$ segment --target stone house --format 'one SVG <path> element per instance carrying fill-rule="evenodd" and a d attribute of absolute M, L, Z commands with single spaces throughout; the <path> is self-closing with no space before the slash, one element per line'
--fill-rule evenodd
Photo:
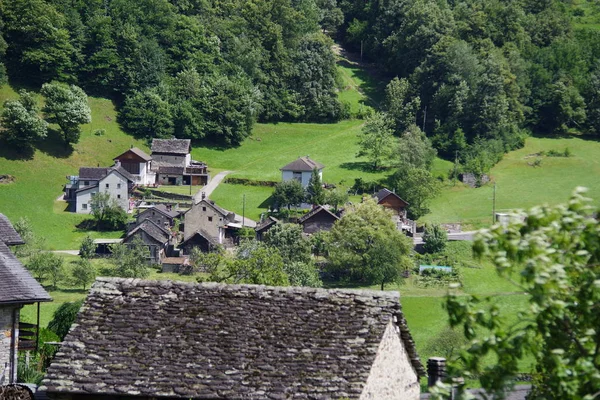
<path fill-rule="evenodd" d="M 309 234 L 313 234 L 319 231 L 329 231 L 333 226 L 336 221 L 340 218 L 322 206 L 318 206 L 300 218 L 298 222 L 302 227 L 304 233 Z"/>
<path fill-rule="evenodd" d="M 153 167 L 153 170 L 156 174 L 156 183 L 163 185 L 204 185 L 208 183 L 209 177 L 207 166 L 205 163 L 191 159 L 191 141 L 188 139 L 153 139 L 151 147 Z"/>
<path fill-rule="evenodd" d="M 156 180 L 156 174 L 152 169 L 152 157 L 136 147 L 131 148 L 114 159 L 116 165 L 120 165 L 124 169 L 131 174 L 134 179 L 134 183 L 138 185 L 143 185 L 145 186 L 154 184 Z"/>
<path fill-rule="evenodd" d="M 160 264 L 163 258 L 167 256 L 172 235 L 167 229 L 156 224 L 151 219 L 145 219 L 131 230 L 123 240 L 123 244 L 132 244 L 136 237 L 140 239 L 148 247 L 150 255 L 147 261 L 151 264 Z"/>
<path fill-rule="evenodd" d="M 282 181 L 288 181 L 294 179 L 299 181 L 305 189 L 308 185 L 313 171 L 316 168 L 322 181 L 322 172 L 324 165 L 311 159 L 307 156 L 301 157 L 294 161 L 286 165 L 280 169 L 282 172 Z"/>
<path fill-rule="evenodd" d="M 420 391 L 419 377 L 425 374 L 401 308 L 398 293 L 342 289 L 322 289 L 302 287 L 273 287 L 258 285 L 230 285 L 214 283 L 194 283 L 113 278 L 98 278 L 56 357 L 49 368 L 40 388 L 53 400 L 180 399 L 306 399 L 418 400 Z"/>
<path fill-rule="evenodd" d="M 204 252 L 209 252 L 216 248 L 220 244 L 206 232 L 201 229 L 199 229 L 188 236 L 180 243 L 179 247 L 182 251 L 184 255 L 190 255 L 193 248 L 197 248 Z"/>
<path fill-rule="evenodd" d="M 184 226 L 184 243 L 188 242 L 186 247 L 190 247 L 189 238 L 197 233 L 201 233 L 201 236 L 206 239 L 211 243 L 223 245 L 231 245 L 235 242 L 237 232 L 243 227 L 255 228 L 256 222 L 247 218 L 244 218 L 220 207 L 213 201 L 203 197 L 199 202 L 193 204 L 191 208 L 184 214 L 185 221 Z"/>
<path fill-rule="evenodd" d="M 175 223 L 175 218 L 179 217 L 179 212 L 176 212 L 169 209 L 169 207 L 162 205 L 156 205 L 139 212 L 136 217 L 136 223 L 139 224 L 148 218 L 150 220 L 160 227 L 167 229 L 174 227 Z"/>
<path fill-rule="evenodd" d="M 13 227 L 9 220 L 4 215 L 0 213 L 0 385 L 16 383 L 17 379 L 17 355 L 19 348 L 23 348 L 26 341 L 34 347 L 37 342 L 37 325 L 35 329 L 35 337 L 20 337 L 20 310 L 24 305 L 52 301 L 51 297 L 43 288 L 29 273 L 11 251 L 8 246 L 24 244 L 23 240 Z M 39 320 L 39 307 L 38 309 L 38 322 Z"/>
<path fill-rule="evenodd" d="M 94 194 L 108 192 L 111 199 L 115 201 L 124 211 L 129 211 L 131 207 L 129 196 L 135 181 L 134 177 L 122 167 L 117 165 L 109 168 L 95 168 L 83 167 L 79 169 L 79 175 L 68 177 L 70 183 L 65 186 L 65 200 L 71 203 L 71 209 L 77 213 L 87 214 L 91 213 L 91 199 Z"/>
<path fill-rule="evenodd" d="M 404 220 L 407 216 L 407 212 L 406 208 L 409 204 L 395 193 L 385 188 L 374 195 L 374 196 L 377 201 L 377 203 L 387 209 L 391 210 L 395 216 L 397 216 Z"/>

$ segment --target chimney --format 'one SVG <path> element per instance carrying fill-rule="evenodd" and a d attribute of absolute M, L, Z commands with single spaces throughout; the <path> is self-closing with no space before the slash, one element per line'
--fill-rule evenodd
<path fill-rule="evenodd" d="M 446 359 L 441 357 L 433 357 L 428 359 L 427 364 L 428 383 L 428 387 L 434 386 L 438 381 L 442 381 L 446 379 L 447 375 L 446 368 Z"/>
<path fill-rule="evenodd" d="M 115 165 L 113 166 L 117 167 L 120 167 L 121 165 L 121 164 L 120 160 L 116 159 L 113 161 L 115 161 Z"/>
<path fill-rule="evenodd" d="M 206 195 L 204 191 L 201 193 L 201 197 L 203 201 L 206 197 Z"/>

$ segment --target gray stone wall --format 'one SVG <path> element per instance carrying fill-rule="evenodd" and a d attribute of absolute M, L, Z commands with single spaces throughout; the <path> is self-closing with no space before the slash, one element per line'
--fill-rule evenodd
<path fill-rule="evenodd" d="M 418 400 L 420 396 L 420 384 L 416 373 L 412 365 L 408 354 L 400 337 L 400 333 L 397 326 L 390 320 L 378 349 L 375 361 L 372 367 L 366 384 L 361 395 L 360 400 Z"/>
<path fill-rule="evenodd" d="M 219 226 L 223 226 L 223 215 L 217 212 L 205 201 L 202 201 L 194 205 L 185 215 L 184 237 L 187 238 L 198 230 L 202 229 L 216 241 L 221 244 Z"/>
<path fill-rule="evenodd" d="M 19 318 L 18 306 L 11 305 L 6 306 L 0 306 L 0 383 L 3 379 L 3 384 L 14 382 L 16 382 L 16 371 L 17 353 L 15 348 L 14 354 L 14 358 L 11 364 L 11 346 L 13 339 L 13 311 L 17 308 L 17 322 Z M 18 329 L 16 329 L 15 342 L 15 347 L 18 343 Z M 13 375 L 11 380 L 11 365 L 15 366 L 12 371 Z"/>

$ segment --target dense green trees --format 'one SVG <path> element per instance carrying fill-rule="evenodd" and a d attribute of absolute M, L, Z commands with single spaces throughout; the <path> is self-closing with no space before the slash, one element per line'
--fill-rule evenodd
<path fill-rule="evenodd" d="M 115 98 L 123 106 L 119 121 L 135 134 L 146 137 L 175 135 L 192 139 L 206 138 L 224 145 L 236 145 L 249 135 L 254 121 L 304 120 L 309 121 L 334 121 L 347 115 L 335 92 L 335 61 L 329 37 L 322 33 L 319 24 L 331 32 L 343 21 L 343 15 L 335 0 L 274 1 L 238 0 L 222 3 L 158 0 L 115 0 L 80 2 L 68 2 L 57 0 L 16 0 L 2 3 L 0 10 L 0 81 L 4 80 L 4 64 L 11 78 L 39 85 L 52 80 L 76 84 L 92 93 Z"/>
<path fill-rule="evenodd" d="M 287 207 L 289 211 L 292 206 L 298 205 L 303 202 L 305 196 L 304 191 L 302 185 L 298 180 L 292 179 L 293 180 L 284 181 L 277 184 L 273 193 L 273 199 L 275 206 L 280 207 Z"/>
<path fill-rule="evenodd" d="M 457 156 L 467 169 L 477 173 L 486 172 L 506 151 L 521 146 L 529 130 L 545 134 L 561 134 L 573 130 L 597 134 L 598 109 L 597 56 L 600 46 L 600 34 L 592 29 L 572 29 L 568 6 L 557 0 L 534 2 L 479 0 L 449 1 L 425 0 L 413 1 L 367 2 L 356 0 L 341 0 L 340 7 L 346 16 L 338 34 L 348 47 L 364 51 L 364 56 L 399 78 L 391 81 L 387 88 L 384 109 L 394 122 L 395 133 L 399 135 L 417 121 L 442 156 L 453 159 Z"/>
<path fill-rule="evenodd" d="M 74 85 L 68 86 L 60 84 L 51 83 L 47 83 L 42 86 L 41 93 L 45 98 L 45 104 L 42 111 L 45 113 L 49 122 L 58 124 L 62 132 L 64 140 L 68 144 L 73 144 L 79 142 L 80 130 L 80 124 L 91 123 L 91 111 L 87 101 L 87 95 L 82 89 Z"/>

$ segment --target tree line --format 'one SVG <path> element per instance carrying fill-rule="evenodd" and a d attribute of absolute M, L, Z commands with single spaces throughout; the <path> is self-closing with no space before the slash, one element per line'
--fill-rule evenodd
<path fill-rule="evenodd" d="M 88 93 L 115 99 L 119 107 L 119 121 L 131 132 L 142 137 L 206 138 L 225 145 L 239 144 L 250 132 L 254 121 L 335 121 L 348 114 L 335 94 L 336 79 L 335 59 L 331 49 L 332 40 L 321 32 L 320 24 L 333 28 L 341 22 L 341 12 L 334 1 L 320 0 L 232 0 L 221 2 L 150 0 L 93 0 L 89 1 L 39 0 L 13 0 L 0 4 L 0 76 L 35 87 L 54 80 L 79 85 Z"/>
<path fill-rule="evenodd" d="M 596 135 L 600 127 L 600 51 L 600 33 L 592 29 L 573 29 L 569 3 L 556 0 L 448 0 L 384 1 L 340 0 L 340 7 L 344 13 L 344 21 L 338 32 L 339 39 L 349 48 L 362 53 L 366 61 L 372 61 L 392 76 L 399 77 L 388 85 L 388 100 L 383 110 L 391 117 L 389 127 L 398 137 L 407 130 L 406 122 L 417 125 L 426 133 L 441 156 L 451 160 L 458 159 L 466 170 L 481 174 L 499 161 L 505 152 L 522 146 L 528 133 L 556 135 L 574 131 Z"/>

